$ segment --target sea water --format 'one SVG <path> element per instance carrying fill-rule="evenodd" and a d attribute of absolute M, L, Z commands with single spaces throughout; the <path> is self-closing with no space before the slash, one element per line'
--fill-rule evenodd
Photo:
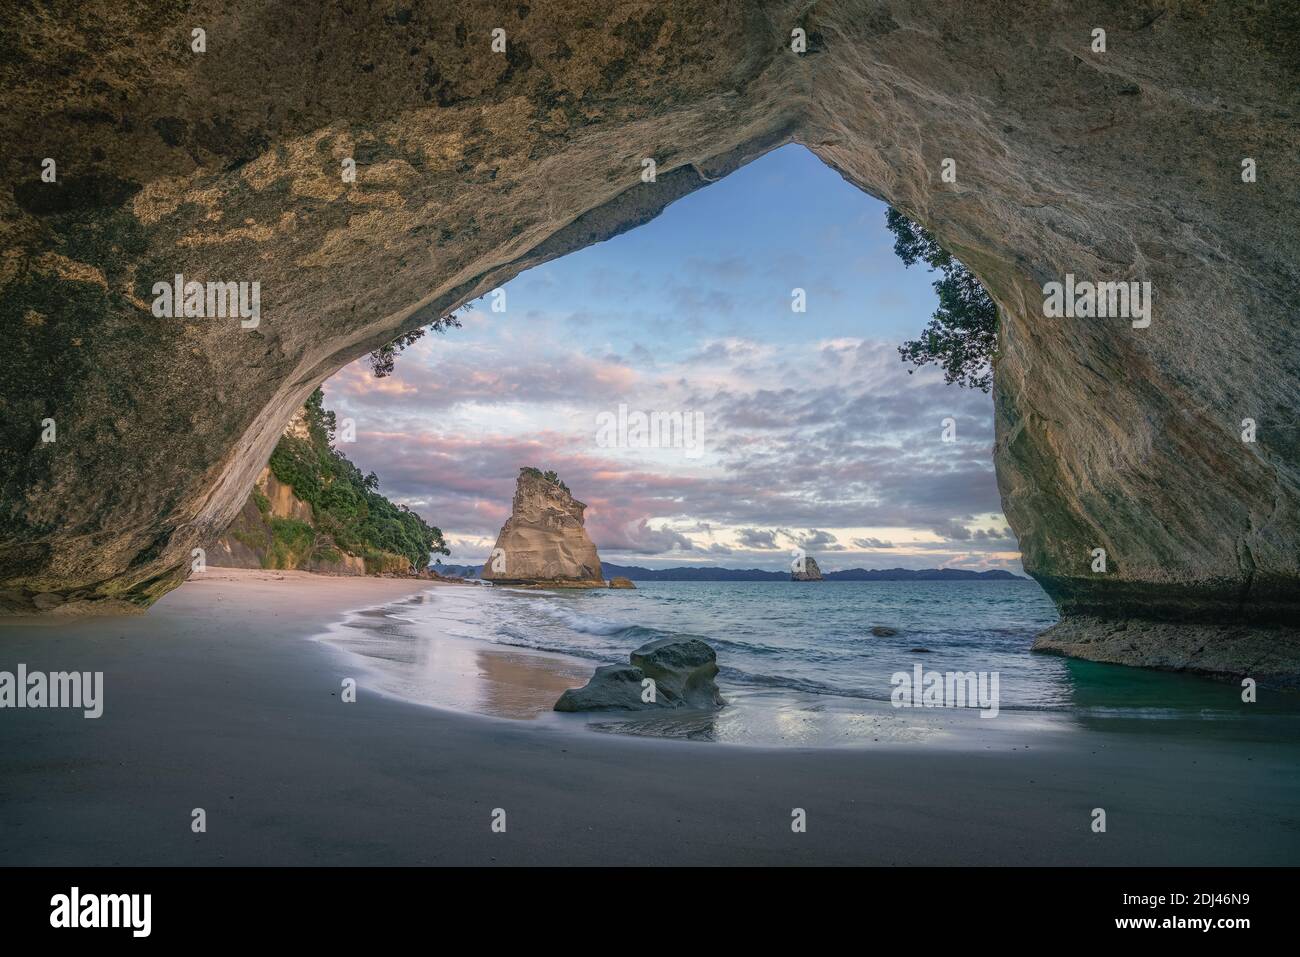
<path fill-rule="evenodd" d="M 997 676 L 997 721 L 977 722 L 1014 735 L 1091 723 L 1117 730 L 1136 722 L 1146 730 L 1162 720 L 1170 733 L 1183 734 L 1191 721 L 1201 733 L 1270 738 L 1294 736 L 1300 728 L 1300 696 L 1263 691 L 1255 703 L 1244 703 L 1239 685 L 1204 678 L 1078 661 L 1029 651 L 1035 636 L 1058 620 L 1053 604 L 1035 581 L 960 582 L 641 582 L 635 590 L 538 591 L 498 586 L 439 586 L 393 604 L 350 616 L 323 638 L 362 664 L 377 690 L 424 704 L 509 718 L 580 724 L 594 730 L 767 745 L 814 745 L 963 741 L 977 715 L 950 708 L 899 709 L 893 692 L 901 673 L 972 673 Z M 583 685 L 597 664 L 625 664 L 634 648 L 661 637 L 697 637 L 716 649 L 720 670 L 718 681 L 728 705 L 715 714 L 679 713 L 556 715 L 551 708 L 563 689 Z M 878 636 L 871 632 L 877 626 L 896 633 Z"/>

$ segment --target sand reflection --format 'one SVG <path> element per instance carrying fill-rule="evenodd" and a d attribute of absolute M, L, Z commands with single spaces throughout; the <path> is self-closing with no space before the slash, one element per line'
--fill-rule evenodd
<path fill-rule="evenodd" d="M 475 653 L 480 685 L 478 690 L 479 710 L 487 714 L 518 719 L 534 719 L 553 710 L 554 703 L 566 689 L 583 685 L 589 676 L 590 668 L 560 659 L 502 649 L 477 649 Z"/>

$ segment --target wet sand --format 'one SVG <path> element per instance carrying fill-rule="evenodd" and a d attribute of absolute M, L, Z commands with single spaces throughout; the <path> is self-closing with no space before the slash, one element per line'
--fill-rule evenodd
<path fill-rule="evenodd" d="M 167 596 L 145 616 L 0 626 L 0 669 L 104 671 L 104 714 L 86 721 L 78 710 L 0 710 L 0 864 L 1177 864 L 1294 864 L 1300 861 L 1300 780 L 1294 743 L 1230 741 L 1090 730 L 1005 732 L 960 748 L 901 743 L 850 749 L 765 748 L 592 733 L 541 722 L 491 718 L 410 704 L 360 685 L 356 703 L 341 701 L 342 679 L 355 675 L 343 655 L 308 638 L 343 619 L 346 610 L 381 604 L 431 586 L 415 580 L 330 578 L 289 573 L 211 571 Z M 508 670 L 532 665 L 494 660 L 463 665 L 496 672 L 503 688 L 520 685 Z M 1092 809 L 1106 809 L 1107 833 L 1091 831 Z M 790 830 L 794 808 L 807 811 L 807 833 Z M 207 833 L 190 830 L 194 808 L 207 812 Z M 493 810 L 505 810 L 506 833 L 492 832 Z"/>

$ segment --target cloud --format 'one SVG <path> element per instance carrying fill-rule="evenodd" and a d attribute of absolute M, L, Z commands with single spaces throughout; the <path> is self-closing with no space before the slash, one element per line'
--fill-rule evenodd
<path fill-rule="evenodd" d="M 346 399 L 360 419 L 391 421 L 405 413 L 420 415 L 469 403 L 500 405 L 530 405 L 543 403 L 604 401 L 608 405 L 636 390 L 640 373 L 622 361 L 573 352 L 551 355 L 523 349 L 516 361 L 503 364 L 497 354 L 474 347 L 449 350 L 447 341 L 435 341 L 426 346 L 423 342 L 399 356 L 394 375 L 376 379 L 362 362 L 351 364 L 328 382 L 331 400 Z M 454 331 L 438 339 L 455 337 Z"/>
<path fill-rule="evenodd" d="M 815 529 L 809 529 L 802 534 L 786 533 L 799 547 L 806 550 L 819 549 L 825 551 L 843 550 L 844 546 L 840 545 L 835 535 L 827 531 Z"/>
<path fill-rule="evenodd" d="M 643 554 L 658 554 L 675 551 L 691 552 L 695 550 L 695 545 L 688 537 L 671 529 L 651 527 L 646 519 L 613 531 L 604 531 L 597 545 L 607 550 Z"/>
<path fill-rule="evenodd" d="M 883 549 L 894 548 L 893 543 L 872 537 L 856 538 L 852 539 L 852 544 L 859 548 L 870 549 Z"/>
<path fill-rule="evenodd" d="M 932 530 L 935 534 L 950 541 L 968 541 L 972 539 L 972 532 L 966 527 L 955 521 L 949 521 L 935 526 Z"/>
<path fill-rule="evenodd" d="M 754 528 L 743 528 L 737 531 L 737 538 L 744 547 L 754 549 L 774 549 L 782 547 L 775 541 L 778 531 L 774 529 L 763 530 Z"/>

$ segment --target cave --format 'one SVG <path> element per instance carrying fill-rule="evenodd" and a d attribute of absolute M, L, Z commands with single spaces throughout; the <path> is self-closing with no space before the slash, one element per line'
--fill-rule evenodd
<path fill-rule="evenodd" d="M 1005 515 L 1021 543 L 1024 565 L 1058 604 L 1063 622 L 1039 641 L 1042 648 L 1100 660 L 1291 680 L 1300 672 L 1300 449 L 1295 291 L 1300 285 L 1300 11 L 1092 2 L 1029 10 L 938 2 L 518 4 L 403 4 L 400 10 L 305 9 L 290 21 L 272 3 L 239 1 L 158 12 L 100 2 L 79 5 L 63 23 L 15 12 L 5 55 L 13 65 L 4 115 L 3 320 L 7 344 L 0 357 L 0 605 L 9 614 L 140 611 L 186 578 L 192 549 L 213 542 L 239 510 L 286 422 L 315 387 L 348 362 L 485 294 L 524 270 L 644 223 L 677 199 L 785 143 L 801 143 L 853 184 L 923 224 L 977 274 L 1000 307 L 994 458 Z M 197 283 L 258 283 L 259 323 L 155 317 L 151 289 L 180 275 Z M 1069 275 L 1095 283 L 1150 283 L 1150 321 L 1045 315 L 1044 295 Z"/>

